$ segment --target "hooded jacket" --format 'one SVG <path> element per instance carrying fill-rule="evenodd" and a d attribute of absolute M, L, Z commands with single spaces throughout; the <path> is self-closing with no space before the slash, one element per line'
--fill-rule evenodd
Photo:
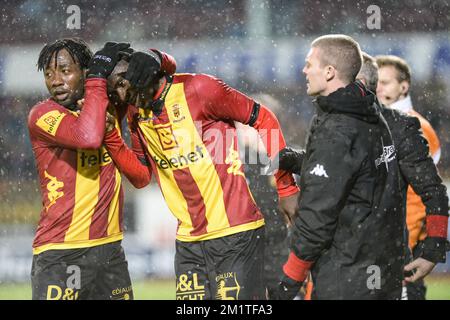
<path fill-rule="evenodd" d="M 310 262 L 314 286 L 313 298 L 322 299 L 399 299 L 401 295 L 405 251 L 407 247 L 403 201 L 400 190 L 399 171 L 395 149 L 388 127 L 380 111 L 375 95 L 354 82 L 326 96 L 320 96 L 314 101 L 317 111 L 310 128 L 302 169 L 300 184 L 299 212 L 294 222 L 291 252 L 301 261 Z"/>

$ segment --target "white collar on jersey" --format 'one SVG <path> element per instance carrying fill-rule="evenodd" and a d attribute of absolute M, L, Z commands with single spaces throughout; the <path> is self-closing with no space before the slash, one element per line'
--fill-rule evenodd
<path fill-rule="evenodd" d="M 390 108 L 401 111 L 405 113 L 407 113 L 413 110 L 412 102 L 410 97 L 409 95 L 402 99 L 397 101 L 389 106 Z"/>

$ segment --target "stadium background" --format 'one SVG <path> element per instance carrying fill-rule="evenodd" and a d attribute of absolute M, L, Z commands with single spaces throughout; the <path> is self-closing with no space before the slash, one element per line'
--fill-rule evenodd
<path fill-rule="evenodd" d="M 329 33 L 345 33 L 354 37 L 369 54 L 394 54 L 404 57 L 411 65 L 413 73 L 412 97 L 415 108 L 431 122 L 441 140 L 442 154 L 438 168 L 450 188 L 450 29 L 450 1 L 392 1 L 238 0 L 195 1 L 191 0 L 169 1 L 30 1 L 8 1 L 0 1 L 1 26 L 0 39 L 0 104 L 1 108 L 0 145 L 0 299 L 30 299 L 29 275 L 31 264 L 31 244 L 41 205 L 35 167 L 26 125 L 28 110 L 47 95 L 42 75 L 36 71 L 37 54 L 45 43 L 62 37 L 79 36 L 86 40 L 94 52 L 107 41 L 129 41 L 136 49 L 157 48 L 172 54 L 177 59 L 179 72 L 203 72 L 218 76 L 247 94 L 267 93 L 279 101 L 282 107 L 277 113 L 289 145 L 304 147 L 305 134 L 313 112 L 310 98 L 306 96 L 305 81 L 301 71 L 310 41 L 318 35 Z M 173 299 L 175 295 L 173 268 L 174 240 L 176 222 L 167 209 L 158 188 L 153 181 L 150 187 L 137 191 L 125 182 L 126 199 L 125 216 L 127 230 L 124 243 L 135 288 L 135 296 L 139 299 Z M 450 299 L 450 263 L 439 265 L 427 281 L 430 288 L 428 298 Z M 70 4 L 80 7 L 80 29 L 67 29 L 67 22 L 72 12 L 66 12 Z M 381 14 L 380 29 L 369 29 L 368 22 L 372 12 L 366 12 L 370 5 L 377 5 Z"/>

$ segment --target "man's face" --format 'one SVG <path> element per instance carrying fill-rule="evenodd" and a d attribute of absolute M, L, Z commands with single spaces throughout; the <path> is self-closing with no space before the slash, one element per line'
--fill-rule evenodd
<path fill-rule="evenodd" d="M 53 100 L 63 106 L 70 106 L 76 104 L 77 100 L 82 99 L 84 92 L 84 76 L 79 64 L 75 62 L 69 53 L 66 49 L 62 49 L 58 53 L 53 55 L 48 66 L 44 71 L 45 82 L 48 90 L 51 95 Z"/>
<path fill-rule="evenodd" d="M 320 57 L 320 53 L 321 53 L 319 48 L 314 47 L 310 49 L 310 50 L 305 60 L 305 65 L 302 71 L 305 74 L 307 83 L 307 94 L 310 96 L 314 96 L 319 95 L 325 91 L 327 87 L 327 66 L 321 66 Z"/>
<path fill-rule="evenodd" d="M 127 72 L 129 63 L 124 60 L 120 60 L 117 64 L 110 76 L 108 78 L 108 95 L 111 102 L 115 104 L 130 104 L 134 105 L 138 107 L 144 107 L 152 98 L 153 89 L 149 88 L 146 89 L 141 92 L 139 92 L 134 88 L 131 85 L 129 81 L 125 79 L 126 72 Z"/>
<path fill-rule="evenodd" d="M 379 98 L 380 102 L 388 106 L 392 104 L 401 99 L 405 98 L 409 88 L 409 84 L 405 81 L 399 82 L 397 78 L 397 71 L 394 66 L 383 66 L 379 68 L 378 72 L 377 97 Z"/>

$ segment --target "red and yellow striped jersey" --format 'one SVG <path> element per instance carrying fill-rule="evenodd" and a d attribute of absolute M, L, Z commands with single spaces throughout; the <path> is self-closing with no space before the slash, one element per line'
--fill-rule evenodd
<path fill-rule="evenodd" d="M 67 249 L 89 247 L 120 240 L 123 236 L 122 227 L 122 215 L 123 193 L 120 174 L 105 148 L 101 145 L 105 124 L 105 112 L 108 102 L 106 94 L 106 81 L 97 79 L 87 80 L 86 88 L 85 105 L 80 116 L 49 99 L 38 104 L 31 109 L 28 121 L 31 141 L 38 169 L 43 207 L 33 246 L 33 253 L 37 254 L 50 249 Z"/>
<path fill-rule="evenodd" d="M 168 207 L 178 220 L 177 239 L 183 241 L 194 241 L 207 240 L 257 228 L 264 224 L 264 220 L 249 190 L 238 151 L 236 130 L 233 121 L 248 123 L 255 103 L 252 99 L 229 87 L 219 80 L 206 75 L 184 74 L 176 74 L 165 98 L 165 105 L 160 114 L 154 114 L 151 110 L 129 108 L 129 124 L 132 136 L 140 138 L 145 148 L 138 155 L 147 154 Z M 284 140 L 281 134 L 279 138 L 284 148 Z M 292 179 L 294 193 L 298 191 Z M 277 145 L 276 151 L 280 150 Z"/>

